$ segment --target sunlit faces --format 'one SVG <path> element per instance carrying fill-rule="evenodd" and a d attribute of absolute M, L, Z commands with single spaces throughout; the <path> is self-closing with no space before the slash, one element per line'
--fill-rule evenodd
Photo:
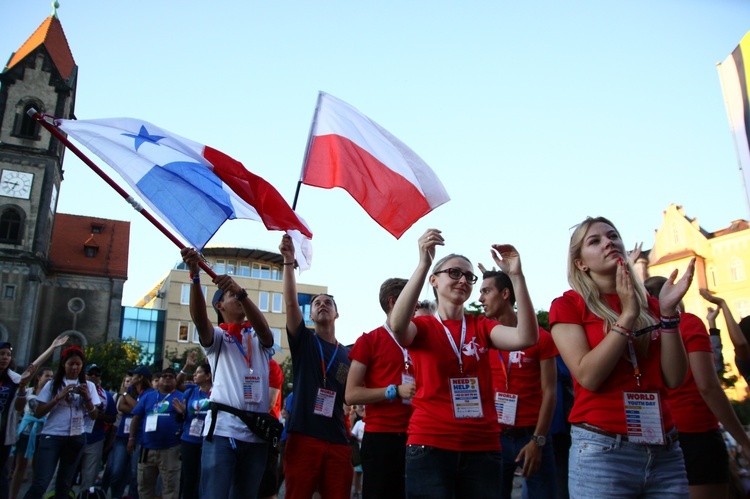
<path fill-rule="evenodd" d="M 589 227 L 583 239 L 580 253 L 580 257 L 575 260 L 576 267 L 585 272 L 589 272 L 595 274 L 609 274 L 616 271 L 618 259 L 624 259 L 628 257 L 623 242 L 618 233 L 612 226 L 603 222 L 596 222 Z"/>
<path fill-rule="evenodd" d="M 81 358 L 75 355 L 73 355 L 66 360 L 64 365 L 65 373 L 65 377 L 70 380 L 74 379 L 78 379 L 83 366 L 83 362 Z"/>
<path fill-rule="evenodd" d="M 204 371 L 203 367 L 199 366 L 195 371 L 193 375 L 193 379 L 195 384 L 199 384 L 204 382 L 208 380 L 210 380 L 210 375 L 209 375 Z"/>
<path fill-rule="evenodd" d="M 483 280 L 481 285 L 479 302 L 483 305 L 485 314 L 487 317 L 494 318 L 500 316 L 502 310 L 506 304 L 507 300 L 503 296 L 496 286 L 494 276 Z"/>
<path fill-rule="evenodd" d="M 0 370 L 4 370 L 8 368 L 10 364 L 12 357 L 12 353 L 10 348 L 2 348 L 0 351 Z"/>
<path fill-rule="evenodd" d="M 333 297 L 329 295 L 321 294 L 314 298 L 311 304 L 311 310 L 310 317 L 315 322 L 331 321 L 339 317 Z"/>
<path fill-rule="evenodd" d="M 430 275 L 430 283 L 436 291 L 438 298 L 463 303 L 470 297 L 473 287 L 472 283 L 463 275 L 457 280 L 453 279 L 448 272 L 439 272 L 446 269 L 458 269 L 464 274 L 473 274 L 473 266 L 468 261 L 461 257 L 454 257 L 444 262 L 440 269 L 434 273 Z"/>
<path fill-rule="evenodd" d="M 230 316 L 240 314 L 238 315 L 244 316 L 244 311 L 241 303 L 237 298 L 235 294 L 230 292 L 225 292 L 217 303 L 216 307 L 226 319 L 228 314 Z"/>

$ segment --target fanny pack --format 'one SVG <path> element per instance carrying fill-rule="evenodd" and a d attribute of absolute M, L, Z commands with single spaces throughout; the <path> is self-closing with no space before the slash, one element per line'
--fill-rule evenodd
<path fill-rule="evenodd" d="M 283 424 L 269 413 L 262 413 L 250 411 L 245 411 L 223 404 L 215 402 L 210 402 L 209 408 L 212 418 L 208 433 L 205 439 L 211 443 L 216 423 L 218 411 L 226 412 L 239 418 L 254 434 L 270 443 L 273 447 L 277 446 L 283 430 Z"/>

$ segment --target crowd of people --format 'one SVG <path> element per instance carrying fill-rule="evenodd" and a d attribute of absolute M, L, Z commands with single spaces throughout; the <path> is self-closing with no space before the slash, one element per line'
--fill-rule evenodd
<path fill-rule="evenodd" d="M 336 339 L 337 304 L 332 295 L 322 294 L 312 298 L 308 328 L 298 301 L 293 243 L 289 235 L 282 238 L 283 291 L 295 389 L 281 406 L 282 373 L 274 359 L 272 332 L 258 307 L 230 275 L 213 278 L 218 290 L 211 300 L 217 321 L 211 321 L 201 286 L 200 255 L 188 247 L 181 251 L 191 277 L 190 310 L 206 359 L 199 364 L 191 353 L 182 369 L 167 368 L 155 374 L 146 366 L 134 366 L 114 396 L 101 386 L 102 366 L 87 364 L 83 351 L 74 345 L 63 349 L 57 369 L 43 366 L 54 350 L 66 346 L 67 337 L 59 338 L 20 375 L 11 369 L 11 345 L 0 342 L 0 432 L 6 437 L 0 453 L 1 470 L 7 470 L 13 453 L 13 476 L 0 472 L 0 497 L 17 497 L 31 461 L 32 477 L 25 498 L 41 498 L 48 490 L 56 497 L 68 497 L 80 469 L 80 494 L 99 491 L 112 497 L 171 498 L 274 498 L 283 479 L 288 499 L 413 498 L 510 498 L 516 477 L 521 477 L 523 498 L 668 497 L 728 497 L 730 476 L 724 428 L 750 463 L 750 440 L 721 388 L 717 374 L 723 367 L 716 317 L 723 312 L 741 375 L 750 377 L 749 321 L 736 322 L 723 299 L 701 289 L 701 295 L 712 304 L 707 317 L 710 331 L 680 303 L 692 282 L 694 261 L 682 273 L 640 282 L 616 226 L 605 218 L 587 218 L 572 231 L 568 257 L 569 289 L 551 304 L 548 331 L 539 327 L 517 249 L 507 244 L 491 245 L 492 271 L 479 264 L 481 281 L 469 259 L 453 252 L 436 260 L 436 249 L 446 244 L 440 230 L 429 229 L 418 240 L 418 263 L 411 277 L 385 279 L 378 298 L 385 317 L 382 325 L 360 336 L 350 349 Z M 468 313 L 464 307 L 478 284 L 483 314 Z M 418 300 L 425 283 L 433 289 L 434 300 Z M 105 438 L 107 427 L 113 428 L 111 443 Z"/>

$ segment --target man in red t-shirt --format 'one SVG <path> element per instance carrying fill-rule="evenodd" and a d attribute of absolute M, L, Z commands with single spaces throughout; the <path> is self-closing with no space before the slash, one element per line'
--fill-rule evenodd
<path fill-rule="evenodd" d="M 267 460 L 258 495 L 262 499 L 275 499 L 278 488 L 278 471 L 279 451 L 278 447 L 272 446 L 268 446 Z M 269 413 L 277 419 L 280 417 L 281 401 L 281 392 L 284 379 L 283 372 L 279 364 L 272 357 L 269 361 Z"/>
<path fill-rule="evenodd" d="M 511 497 L 514 473 L 517 466 L 521 466 L 525 483 L 523 498 L 552 498 L 556 497 L 554 453 L 550 441 L 549 433 L 557 398 L 557 375 L 555 358 L 558 354 L 550 334 L 541 328 L 538 344 L 526 349 L 512 352 L 504 351 L 490 355 L 498 421 L 501 427 L 501 441 L 503 457 L 503 472 L 502 477 L 503 497 L 507 499 Z M 497 271 L 488 271 L 483 274 L 483 281 L 480 291 L 480 301 L 487 317 L 507 326 L 516 327 L 517 319 L 514 309 L 515 297 L 511 281 L 505 273 Z"/>
<path fill-rule="evenodd" d="M 351 364 L 346 386 L 346 400 L 349 405 L 366 404 L 365 429 L 361 445 L 363 480 L 363 498 L 403 498 L 405 494 L 405 450 L 408 424 L 411 413 L 411 399 L 415 393 L 414 372 L 407 350 L 398 344 L 385 321 L 384 325 L 359 337 L 351 350 L 349 357 Z M 393 306 L 406 283 L 406 279 L 391 278 L 381 285 L 379 298 L 382 309 L 389 316 Z"/>

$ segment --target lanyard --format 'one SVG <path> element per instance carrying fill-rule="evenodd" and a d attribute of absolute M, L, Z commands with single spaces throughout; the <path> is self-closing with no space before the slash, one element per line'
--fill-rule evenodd
<path fill-rule="evenodd" d="M 509 354 L 508 363 L 507 367 L 501 352 L 497 351 L 500 358 L 502 370 L 505 378 L 505 388 L 507 392 L 509 389 L 509 381 L 511 365 L 510 360 L 510 351 Z"/>
<path fill-rule="evenodd" d="M 251 373 L 253 372 L 251 354 L 252 356 L 252 346 L 251 342 L 252 340 L 249 336 L 247 337 L 248 343 L 248 350 L 247 354 L 241 344 L 241 341 L 237 341 L 235 337 L 234 343 L 237 347 L 242 355 L 245 359 Z M 251 328 L 242 328 L 241 338 L 243 333 L 249 335 Z"/>
<path fill-rule="evenodd" d="M 158 414 L 158 411 L 159 407 L 162 403 L 167 401 L 169 397 L 174 391 L 168 393 L 164 395 L 164 398 L 160 399 L 159 397 L 159 393 L 157 390 L 157 400 L 153 408 L 153 413 Z M 167 412 L 169 409 L 169 407 L 167 403 Z"/>
<path fill-rule="evenodd" d="M 633 367 L 634 375 L 638 387 L 642 386 L 641 385 L 641 375 L 638 363 L 634 346 L 633 338 L 628 338 L 627 341 L 628 345 L 628 349 L 631 363 Z"/>
<path fill-rule="evenodd" d="M 460 373 L 463 374 L 463 362 L 461 354 L 455 342 L 449 329 L 445 326 L 439 315 L 437 311 L 433 314 L 443 327 L 447 336 L 449 342 L 454 352 L 458 359 Z M 462 324 L 460 342 L 462 349 L 464 344 L 466 335 L 466 324 L 465 315 L 462 318 Z"/>
<path fill-rule="evenodd" d="M 336 347 L 331 357 L 327 366 L 325 365 L 323 349 L 322 348 L 322 344 L 318 336 L 316 334 L 315 337 L 318 343 L 321 360 L 321 366 L 322 370 L 324 387 L 328 386 L 327 385 L 327 373 L 330 369 L 336 357 L 339 347 L 338 341 L 336 341 Z"/>
<path fill-rule="evenodd" d="M 407 374 L 411 364 L 411 360 L 407 349 L 400 345 L 395 338 L 395 335 L 389 327 L 387 323 L 383 324 L 384 329 L 388 332 L 395 343 L 403 353 L 404 363 L 404 370 Z"/>

